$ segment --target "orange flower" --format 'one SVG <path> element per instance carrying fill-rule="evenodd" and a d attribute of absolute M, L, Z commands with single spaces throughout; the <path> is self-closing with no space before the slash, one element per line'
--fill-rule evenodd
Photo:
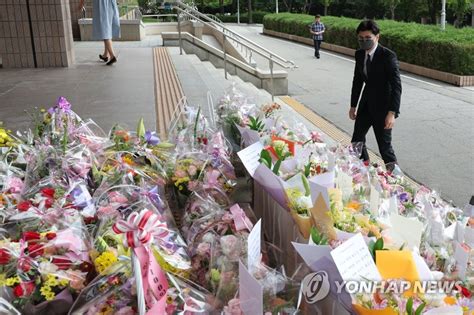
<path fill-rule="evenodd" d="M 457 301 L 456 298 L 455 298 L 451 296 L 447 296 L 444 298 L 444 302 L 449 305 L 456 305 Z"/>
<path fill-rule="evenodd" d="M 352 201 L 349 202 L 346 206 L 346 207 L 351 209 L 355 211 L 360 211 L 362 206 L 360 202 L 352 200 Z"/>

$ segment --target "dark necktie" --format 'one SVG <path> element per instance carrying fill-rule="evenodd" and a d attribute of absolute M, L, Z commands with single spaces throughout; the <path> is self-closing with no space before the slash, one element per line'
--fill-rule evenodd
<path fill-rule="evenodd" d="M 367 56 L 366 65 L 366 71 L 367 73 L 366 74 L 368 78 L 370 70 L 371 63 L 371 59 L 370 55 Z"/>

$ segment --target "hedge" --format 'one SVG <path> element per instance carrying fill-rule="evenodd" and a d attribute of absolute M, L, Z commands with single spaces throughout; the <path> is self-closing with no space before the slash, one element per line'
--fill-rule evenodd
<path fill-rule="evenodd" d="M 267 14 L 271 14 L 269 12 L 255 11 L 253 12 L 252 13 L 252 19 L 253 23 L 257 24 L 261 24 L 263 23 L 263 19 Z M 236 14 L 230 15 L 224 15 L 218 14 L 216 15 L 222 22 L 227 23 L 236 23 L 238 22 Z M 246 12 L 240 14 L 240 22 L 243 23 L 248 23 L 248 13 Z"/>
<path fill-rule="evenodd" d="M 448 25 L 445 31 L 441 31 L 438 26 L 413 23 L 398 22 L 391 20 L 376 21 L 381 29 L 380 43 L 396 52 L 400 61 L 446 72 L 462 75 L 474 75 L 474 28 L 457 29 Z M 357 49 L 358 45 L 355 31 L 361 20 L 342 17 L 325 16 L 321 18 L 327 29 L 324 38 L 325 42 L 350 48 Z M 265 15 L 263 22 L 265 29 L 311 38 L 308 27 L 314 20 L 313 16 L 302 14 L 281 13 Z"/>

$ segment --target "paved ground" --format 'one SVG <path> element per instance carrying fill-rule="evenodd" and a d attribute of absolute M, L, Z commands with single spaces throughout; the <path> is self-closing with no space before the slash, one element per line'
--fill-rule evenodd
<path fill-rule="evenodd" d="M 160 37 L 149 37 L 146 41 L 138 42 L 116 42 L 115 46 L 119 61 L 115 66 L 108 67 L 98 60 L 98 54 L 102 53 L 103 45 L 99 42 L 75 42 L 76 64 L 70 68 L 30 69 L 0 69 L 0 121 L 4 121 L 10 129 L 21 129 L 27 127 L 30 121 L 24 110 L 32 111 L 35 106 L 46 107 L 53 105 L 58 96 L 65 96 L 71 103 L 75 111 L 84 118 L 92 118 L 106 131 L 117 122 L 123 123 L 134 130 L 139 117 L 144 117 L 146 125 L 154 129 L 156 125 L 155 114 L 152 50 L 148 47 L 160 45 Z"/>
<path fill-rule="evenodd" d="M 403 170 L 416 180 L 440 192 L 442 196 L 460 206 L 464 206 L 474 192 L 474 89 L 454 87 L 446 84 L 404 73 L 402 78 L 403 88 L 401 115 L 397 120 L 394 132 L 394 147 Z M 315 59 L 313 51 L 311 47 L 261 35 L 261 26 L 252 27 L 232 25 L 231 28 L 284 57 L 295 61 L 299 68 L 289 72 L 289 94 L 349 134 L 352 134 L 353 124 L 347 117 L 354 64 L 352 58 L 323 51 L 319 60 Z M 368 143 L 371 148 L 378 151 L 373 133 L 369 132 Z"/>

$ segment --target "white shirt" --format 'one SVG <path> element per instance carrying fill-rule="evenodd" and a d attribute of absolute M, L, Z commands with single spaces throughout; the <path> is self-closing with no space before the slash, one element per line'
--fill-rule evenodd
<path fill-rule="evenodd" d="M 365 54 L 364 64 L 364 68 L 363 70 L 365 75 L 367 76 L 367 70 L 366 65 L 367 67 L 366 61 L 367 63 L 367 58 L 371 58 L 370 59 L 371 62 L 373 60 L 373 56 L 378 46 L 378 42 L 377 42 L 372 49 Z"/>

